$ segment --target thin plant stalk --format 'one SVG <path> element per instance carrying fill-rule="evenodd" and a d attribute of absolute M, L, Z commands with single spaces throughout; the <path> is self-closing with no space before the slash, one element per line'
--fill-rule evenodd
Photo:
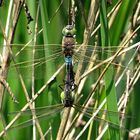
<path fill-rule="evenodd" d="M 6 51 L 6 47 L 5 49 L 7 43 L 5 42 L 7 42 L 9 27 L 10 19 L 12 12 L 12 10 L 13 0 L 11 0 L 9 4 L 9 8 L 8 12 L 9 10 L 8 15 L 6 25 L 5 33 L 4 34 L 6 38 L 6 40 L 4 40 L 4 44 L 2 58 L 1 59 L 4 59 L 2 60 L 1 60 L 1 64 L 2 62 L 4 66 L 5 65 L 7 64 L 4 64 L 4 60 L 5 60 L 7 59 L 8 56 L 9 58 L 9 53 L 5 53 L 7 54 L 6 57 L 4 52 Z M 2 106 L 3 96 L 4 88 L 2 84 L 0 84 L 0 110 Z M 0 76 L 1 78 L 6 80 L 6 76 L 5 74 L 5 78 L 3 78 L 4 76 L 1 74 L 3 73 L 1 69 L 0 71 Z"/>
<path fill-rule="evenodd" d="M 5 127 L 3 131 L 1 131 L 0 136 L 1 137 L 5 134 L 5 130 L 6 132 L 15 122 L 22 114 L 22 112 L 26 110 L 38 97 L 39 96 L 40 96 L 47 87 L 56 77 L 64 67 L 66 65 L 62 65 L 52 76 L 40 89 L 40 91 L 39 89 L 37 93 L 36 91 L 36 94 L 31 98 L 33 99 L 30 99 L 28 103 L 26 103 L 19 113 L 15 116 L 9 124 Z"/>
<path fill-rule="evenodd" d="M 32 43 L 34 43 L 33 47 L 32 58 L 33 62 L 32 67 L 32 98 L 35 94 L 35 64 L 34 66 L 35 60 L 34 62 L 35 58 L 35 51 L 36 47 L 35 49 L 36 40 L 37 32 L 37 28 L 38 24 L 37 24 L 39 12 L 39 5 L 37 9 L 36 21 L 35 24 L 36 22 L 35 27 L 34 38 L 34 42 Z M 36 119 L 35 121 L 35 116 L 33 116 L 33 140 L 36 140 L 36 128 L 35 123 Z M 34 110 L 35 108 L 35 102 L 33 102 L 32 107 Z"/>

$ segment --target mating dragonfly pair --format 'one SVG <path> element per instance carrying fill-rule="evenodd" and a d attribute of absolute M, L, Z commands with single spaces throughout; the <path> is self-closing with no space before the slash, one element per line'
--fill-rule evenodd
<path fill-rule="evenodd" d="M 91 46 L 91 45 L 87 46 L 86 50 L 84 50 L 85 49 L 79 47 L 78 49 L 75 47 L 79 46 L 76 44 L 75 35 L 75 28 L 71 25 L 67 25 L 63 30 L 63 35 L 64 35 L 62 43 L 62 48 L 56 49 L 53 53 L 53 55 L 46 58 L 44 57 L 38 59 L 32 60 L 26 60 L 25 62 L 24 58 L 18 63 L 11 65 L 10 70 L 8 71 L 12 71 L 13 67 L 17 67 L 21 70 L 25 68 L 27 71 L 32 69 L 32 62 L 34 62 L 35 69 L 36 67 L 37 69 L 40 65 L 52 60 L 60 58 L 60 53 L 63 59 L 63 57 L 64 57 L 66 69 L 66 75 L 64 83 L 64 89 L 62 97 L 63 103 L 64 104 L 45 107 L 42 107 L 34 110 L 38 117 L 39 118 L 43 118 L 49 116 L 49 115 L 60 111 L 65 107 L 73 107 L 77 110 L 81 112 L 83 112 L 84 109 L 86 113 L 85 114 L 86 116 L 91 117 L 91 108 L 83 107 L 77 104 L 74 100 L 74 98 L 72 94 L 76 88 L 75 79 L 74 81 L 75 75 L 73 68 L 73 64 L 77 62 L 81 62 L 80 60 L 81 58 L 78 59 L 78 55 L 79 55 L 84 58 L 83 61 L 83 65 L 86 61 L 86 65 L 87 64 L 91 62 L 96 62 L 96 66 L 87 71 L 83 74 L 83 78 L 87 75 L 89 74 L 97 68 L 101 67 L 109 62 L 113 59 L 113 55 L 119 50 L 116 48 L 100 48 Z M 112 66 L 113 64 L 115 69 L 121 69 L 121 74 L 123 70 L 126 71 L 126 69 L 130 69 L 129 68 L 130 63 L 123 63 L 122 65 L 121 60 L 123 59 L 122 54 L 124 54 L 130 51 L 134 56 L 131 58 L 135 59 L 136 53 L 138 50 L 138 44 L 135 44 L 135 45 L 125 48 L 121 51 L 119 53 L 117 57 L 116 57 L 119 62 L 120 60 L 120 64 L 115 63 L 117 62 L 112 62 Z M 30 53 L 29 49 L 32 49 L 32 46 L 26 46 L 20 47 L 20 45 L 16 45 L 19 47 L 17 49 L 13 44 L 13 52 L 17 51 L 16 55 L 14 56 L 15 58 L 19 56 L 20 59 L 22 55 L 23 52 L 23 56 L 24 55 L 26 51 Z M 13 127 L 14 128 L 27 126 L 27 124 L 32 124 L 32 120 L 30 120 L 26 122 Z M 92 57 L 92 53 L 96 56 L 97 54 L 102 55 L 102 53 L 107 54 L 108 54 L 108 58 L 102 57 L 97 57 L 94 60 Z M 38 52 L 43 50 L 48 51 L 47 48 L 43 48 L 43 46 L 39 45 L 40 46 L 36 46 L 36 51 Z M 101 110 L 101 111 L 111 115 L 115 115 L 119 113 L 116 112 L 108 111 L 105 111 Z M 24 111 L 20 114 L 24 115 L 28 114 L 32 114 L 32 110 L 26 110 L 28 111 Z M 120 128 L 120 126 L 116 124 L 114 124 L 106 120 L 111 126 L 115 127 Z M 49 44 L 52 47 L 57 46 L 59 45 Z M 86 55 L 82 55 L 84 51 L 86 51 Z M 101 118 L 95 117 L 98 121 Z M 17 112 L 13 113 L 10 114 L 12 114 L 19 113 Z M 98 65 L 100 67 L 95 67 Z M 97 58 L 101 58 L 100 60 Z M 126 61 L 129 62 L 129 60 Z M 24 74 L 26 77 L 25 73 Z"/>
<path fill-rule="evenodd" d="M 79 62 L 83 62 L 81 65 L 83 66 L 81 70 L 83 74 L 79 77 L 80 81 L 96 69 L 100 67 L 100 70 L 94 73 L 96 73 L 103 69 L 110 61 L 115 71 L 115 79 L 114 81 L 116 82 L 115 86 L 117 87 L 122 78 L 126 73 L 126 72 L 130 67 L 131 59 L 129 62 L 129 59 L 125 60 L 123 58 L 123 54 L 129 54 L 133 60 L 136 58 L 132 57 L 136 54 L 138 44 L 125 48 L 123 48 L 118 54 L 118 50 L 123 46 L 119 47 L 114 47 L 110 48 L 106 47 L 102 48 L 95 45 L 95 48 L 91 45 L 82 45 L 85 47 L 80 47 L 80 45 L 77 45 L 75 39 L 74 34 L 75 36 L 75 31 L 74 26 L 70 25 L 69 25 L 64 28 L 63 33 L 64 34 L 63 41 L 62 45 L 53 44 L 39 45 L 35 45 L 36 49 L 36 53 L 38 53 L 43 50 L 45 55 L 48 50 L 48 46 L 50 46 L 52 50 L 53 50 L 52 55 L 47 55 L 47 57 L 44 57 L 36 59 L 29 58 L 29 60 L 24 56 L 27 52 L 30 58 L 32 52 L 28 50 L 33 48 L 33 46 L 27 46 L 25 47 L 21 45 L 13 45 L 14 58 L 16 58 L 17 62 L 16 64 L 11 65 L 10 69 L 9 70 L 9 75 L 12 71 L 12 69 L 16 67 L 22 71 L 23 70 L 23 77 L 28 75 L 29 71 L 31 71 L 33 65 L 36 69 L 43 64 L 47 63 L 48 61 L 52 61 L 52 66 L 53 64 L 53 60 L 58 63 L 57 59 L 61 60 L 60 56 L 61 57 L 65 59 L 66 70 L 66 74 L 64 82 L 64 89 L 62 88 L 64 91 L 62 92 L 63 104 L 51 106 L 46 107 L 38 108 L 32 110 L 20 111 L 21 115 L 25 115 L 28 114 L 32 115 L 32 111 L 36 114 L 38 119 L 41 118 L 45 118 L 50 115 L 60 111 L 65 107 L 70 108 L 68 107 L 72 107 L 79 111 L 82 115 L 83 112 L 87 117 L 91 118 L 95 115 L 98 110 L 99 109 L 95 110 L 92 108 L 86 107 L 86 105 L 82 106 L 78 102 L 79 98 L 74 99 L 73 95 L 72 94 L 76 95 L 76 92 L 79 92 L 79 88 L 80 90 L 82 84 L 76 81 L 78 81 L 76 76 L 78 71 L 73 70 L 73 67 L 77 65 L 76 63 Z M 95 120 L 107 123 L 114 128 L 114 127 L 118 129 L 123 128 L 118 124 L 116 124 L 105 119 L 101 119 L 97 116 L 94 116 Z M 103 113 L 101 114 L 106 114 L 110 116 L 117 116 L 120 115 L 116 112 L 104 110 L 99 110 Z M 13 128 L 17 128 L 27 126 L 32 123 L 32 119 L 26 122 L 13 127 Z M 105 83 L 101 78 L 99 86 L 100 84 L 103 88 Z M 41 78 L 40 74 L 37 70 L 37 73 L 35 77 L 36 78 Z M 89 76 L 87 77 L 94 79 L 93 81 L 95 82 L 97 77 L 94 75 L 93 77 Z M 115 57 L 116 61 L 112 61 Z M 20 112 L 16 112 L 14 113 L 10 113 L 13 114 L 18 113 Z M 123 115 L 125 114 L 121 113 L 119 114 Z M 16 50 L 18 52 L 15 54 Z M 5 133 L 6 131 L 8 129 L 5 129 Z M 25 68 L 25 72 L 23 69 Z M 91 89 L 94 87 L 90 87 Z M 130 54 L 133 53 L 134 55 Z M 42 73 L 44 70 L 43 68 Z M 123 74 L 123 76 L 120 75 Z M 75 90 L 78 89 L 78 91 Z M 101 126 L 103 126 L 102 123 Z M 116 53 L 117 55 L 115 56 Z M 80 56 L 79 58 L 77 57 Z M 50 69 L 52 68 L 47 68 Z M 78 86 L 77 88 L 75 87 Z"/>
<path fill-rule="evenodd" d="M 53 44 L 26 46 L 17 44 L 17 45 L 13 44 L 12 49 L 13 54 L 16 54 L 13 56 L 17 61 L 17 63 L 11 64 L 9 71 L 9 75 L 14 74 L 16 73 L 11 71 L 15 68 L 15 67 L 19 69 L 22 75 L 22 71 L 23 73 L 23 77 L 25 76 L 26 77 L 31 70 L 32 72 L 32 66 L 34 66 L 36 71 L 36 69 L 37 69 L 44 64 L 50 61 L 54 61 L 59 62 L 57 61 L 58 57 L 60 62 L 61 61 L 61 57 L 64 58 L 65 62 L 66 70 L 66 74 L 64 82 L 64 88 L 61 96 L 62 98 L 63 104 L 40 108 L 32 110 L 29 110 L 21 112 L 21 114 L 32 114 L 32 111 L 34 111 L 38 118 L 43 118 L 50 115 L 51 114 L 61 111 L 64 107 L 73 107 L 81 113 L 85 111 L 85 115 L 91 118 L 92 117 L 91 110 L 93 109 L 83 106 L 79 105 L 72 95 L 76 91 L 74 91 L 79 84 L 75 79 L 76 75 L 73 69 L 74 65 L 74 63 L 76 67 L 78 61 L 78 66 L 81 62 L 85 73 L 84 71 L 83 74 L 79 79 L 81 79 L 79 81 L 83 79 L 97 68 L 104 68 L 110 61 L 113 66 L 114 69 L 116 69 L 116 73 L 115 73 L 117 84 L 121 80 L 117 77 L 119 77 L 117 74 L 127 70 L 130 68 L 130 64 L 128 58 L 125 64 L 122 55 L 130 52 L 136 55 L 137 48 L 138 44 L 136 44 L 133 46 L 127 47 L 122 49 L 116 56 L 116 61 L 111 61 L 113 60 L 115 55 L 122 46 L 120 47 L 104 47 L 104 48 L 96 46 L 90 45 L 80 45 L 76 44 L 75 33 L 75 29 L 73 25 L 67 25 L 63 30 L 63 35 L 64 35 L 62 43 L 62 45 L 58 44 Z M 36 59 L 32 59 L 30 48 L 32 50 L 34 46 L 35 46 L 35 49 L 36 53 L 44 52 L 44 54 L 48 53 L 48 51 L 52 51 L 52 55 L 48 55 L 47 57 L 44 56 L 40 58 L 40 56 Z M 15 128 L 27 126 L 27 124 L 31 124 L 33 120 L 30 120 L 26 122 L 13 127 Z M 114 115 L 119 114 L 117 112 L 107 111 L 105 109 L 105 113 L 109 115 Z M 104 122 L 108 122 L 111 126 L 119 128 L 121 127 L 117 124 L 114 124 L 106 120 Z M 41 76 L 39 72 L 38 71 L 34 78 L 41 78 Z M 29 55 L 29 60 L 25 55 L 25 54 Z M 101 118 L 95 117 L 98 121 Z M 136 57 L 132 57 L 133 60 Z M 48 111 L 50 108 L 51 112 Z M 14 114 L 19 112 L 14 112 L 16 113 L 11 113 Z M 43 69 L 42 73 L 45 70 Z M 49 47 L 50 45 L 51 49 Z M 131 59 L 130 62 L 132 62 Z M 96 112 L 95 109 L 94 112 Z"/>

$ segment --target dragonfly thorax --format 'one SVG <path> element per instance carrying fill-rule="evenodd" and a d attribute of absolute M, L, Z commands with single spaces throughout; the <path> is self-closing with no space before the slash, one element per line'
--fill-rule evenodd
<path fill-rule="evenodd" d="M 63 54 L 64 52 L 65 56 L 69 56 L 67 55 L 72 56 L 74 51 L 73 52 L 75 44 L 75 41 L 76 43 L 75 38 L 71 37 L 67 37 L 69 36 L 65 37 L 64 35 L 62 42 L 62 46 Z"/>
<path fill-rule="evenodd" d="M 72 107 L 74 100 L 72 99 L 65 99 L 63 102 L 64 107 Z"/>
<path fill-rule="evenodd" d="M 74 102 L 74 98 L 72 96 L 69 91 L 64 91 L 66 92 L 62 92 L 61 95 L 61 100 L 65 108 L 66 107 L 72 107 Z"/>
<path fill-rule="evenodd" d="M 65 91 L 64 95 L 64 99 L 63 102 L 64 107 L 72 107 L 74 100 L 70 92 L 71 91 Z"/>

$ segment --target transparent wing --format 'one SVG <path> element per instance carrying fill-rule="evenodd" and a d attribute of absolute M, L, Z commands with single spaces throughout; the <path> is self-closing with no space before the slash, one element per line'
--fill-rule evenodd
<path fill-rule="evenodd" d="M 121 117 L 125 117 L 123 119 L 129 118 L 133 118 L 136 116 L 129 116 L 124 113 L 120 112 L 111 111 L 106 109 L 100 109 L 98 114 L 100 115 L 104 114 L 105 115 L 113 116 L 118 115 Z M 74 108 L 78 109 L 80 111 L 85 112 L 82 110 L 85 110 L 86 114 L 92 115 L 91 114 L 96 112 L 97 111 L 99 110 L 97 109 L 96 109 L 93 107 L 86 107 L 76 104 L 74 104 Z"/>
<path fill-rule="evenodd" d="M 34 109 L 29 109 L 25 111 L 21 112 L 22 111 L 12 112 L 7 115 L 16 115 L 17 113 L 21 113 L 22 118 L 24 116 L 30 116 L 34 113 L 36 116 L 36 118 L 28 119 L 25 121 L 24 121 L 21 123 L 13 125 L 9 130 L 16 129 L 24 128 L 29 126 L 33 125 L 33 120 L 37 121 L 35 120 L 37 120 L 41 121 L 46 120 L 53 117 L 58 113 L 62 111 L 63 107 L 63 105 L 61 104 L 57 104 L 59 105 L 55 105 L 49 106 L 41 107 Z"/>
<path fill-rule="evenodd" d="M 88 111 L 89 108 L 85 108 L 87 109 L 83 111 L 83 108 L 78 107 L 80 106 L 74 105 L 75 110 L 76 110 L 84 115 L 83 117 L 81 119 L 80 117 L 77 119 L 76 126 L 83 125 L 81 126 L 85 126 L 88 121 L 90 121 L 91 118 L 94 122 L 98 123 L 99 132 L 103 131 L 103 129 L 107 129 L 105 128 L 110 127 L 117 130 L 121 130 L 120 129 L 125 131 L 126 132 L 132 132 L 126 128 L 124 124 L 126 120 L 127 119 L 129 118 L 134 119 L 134 117 L 125 115 L 125 114 L 117 112 L 110 111 L 104 110 L 99 110 L 98 112 L 98 109 L 94 109 L 93 107 L 92 112 Z M 111 116 L 111 117 L 116 116 L 117 116 L 120 115 L 120 121 L 119 125 L 117 122 L 112 122 L 107 118 Z M 86 120 L 85 118 L 84 120 L 84 116 L 87 118 L 89 118 L 89 119 L 86 123 L 85 119 Z M 123 123 L 122 124 L 121 119 L 123 119 Z M 121 115 L 123 115 L 123 118 L 121 118 Z"/>
<path fill-rule="evenodd" d="M 49 106 L 39 107 L 35 109 L 30 110 L 30 109 L 27 110 L 22 112 L 18 111 L 16 112 L 12 112 L 7 115 L 15 115 L 20 112 L 21 113 L 23 114 L 20 116 L 25 116 L 32 115 L 32 113 L 35 113 L 37 117 L 33 119 L 34 118 L 25 121 L 19 124 L 17 124 L 13 126 L 12 126 L 10 130 L 14 129 L 17 128 L 15 129 L 23 128 L 27 127 L 33 124 L 33 120 L 39 119 L 37 120 L 41 121 L 46 120 L 54 116 L 55 116 L 55 114 L 60 112 L 62 111 L 64 107 L 63 104 L 57 104 L 59 105 L 55 105 Z M 119 115 L 123 115 L 123 119 L 130 118 L 132 118 L 132 116 L 127 116 L 124 114 L 117 112 L 105 110 L 100 110 L 98 114 L 94 118 L 94 120 L 99 122 L 102 123 L 100 122 L 108 123 L 111 127 L 119 129 L 121 128 L 126 129 L 122 127 L 124 126 L 121 126 L 117 124 L 110 122 L 107 118 L 107 116 L 111 115 L 114 116 Z M 85 116 L 89 118 L 91 118 L 97 110 L 91 107 L 83 107 L 79 105 L 74 104 L 73 108 L 80 113 L 84 113 L 84 117 Z M 128 131 L 127 128 L 126 131 Z"/>
<path fill-rule="evenodd" d="M 13 73 L 9 76 L 17 77 L 15 76 L 16 72 L 15 68 L 18 68 L 23 75 L 23 76 L 27 78 L 31 78 L 31 76 L 30 71 L 31 73 L 33 66 L 37 71 L 41 70 L 35 76 L 36 79 L 41 78 L 44 76 L 41 71 L 45 71 L 47 66 L 50 62 L 55 65 L 56 69 L 58 69 L 61 64 L 64 63 L 64 56 L 62 50 L 61 44 L 49 44 L 32 46 L 28 46 L 20 44 L 14 44 L 16 45 L 12 45 L 12 56 L 10 60 L 15 59 L 15 63 L 12 62 L 10 66 L 10 72 Z M 86 65 L 91 62 L 95 63 L 92 65 L 98 65 L 96 64 L 102 63 L 104 64 L 108 62 L 110 57 L 111 59 L 115 54 L 121 47 L 117 46 L 107 47 L 94 46 L 90 45 L 85 46 L 81 45 L 76 45 L 74 51 L 73 59 L 76 66 L 80 62 L 82 62 L 82 65 Z M 123 49 L 122 49 L 119 54 L 116 58 L 112 63 L 115 67 L 113 68 L 117 69 L 118 67 L 122 69 L 126 68 L 127 66 L 128 59 L 124 61 L 125 54 L 126 55 L 130 55 L 132 56 L 137 47 L 128 47 Z M 35 56 L 33 59 L 33 51 L 35 48 Z"/>
<path fill-rule="evenodd" d="M 21 116 L 25 116 L 28 115 L 26 116 L 31 115 L 34 113 L 37 115 L 42 115 L 42 114 L 47 112 L 49 115 L 49 112 L 54 111 L 63 107 L 63 104 L 56 104 L 58 105 L 54 105 L 48 106 L 38 107 L 35 109 L 28 109 L 24 111 L 23 112 L 19 111 L 12 112 L 7 115 L 11 116 L 9 115 L 15 115 L 20 112 L 21 114 Z"/>

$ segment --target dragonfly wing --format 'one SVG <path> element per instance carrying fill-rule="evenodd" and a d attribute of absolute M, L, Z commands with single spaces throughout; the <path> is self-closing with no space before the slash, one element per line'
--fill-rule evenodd
<path fill-rule="evenodd" d="M 58 57 L 60 62 L 62 58 L 63 60 L 62 50 L 60 46 L 54 44 L 44 45 L 28 46 L 20 44 L 18 45 L 13 45 L 12 48 L 12 55 L 11 60 L 13 59 L 16 61 L 14 62 L 12 61 L 10 66 L 9 73 L 9 78 L 14 78 L 18 76 L 16 68 L 18 69 L 21 75 L 27 79 L 31 79 L 31 75 L 33 67 L 34 67 L 35 71 L 38 71 L 37 75 L 35 72 L 35 79 L 40 79 L 44 77 L 44 73 L 48 62 L 52 62 L 51 63 L 58 61 Z M 35 58 L 33 58 L 33 50 L 35 46 Z M 51 45 L 51 51 L 49 48 Z"/>
<path fill-rule="evenodd" d="M 63 104 L 59 104 L 55 105 L 41 107 L 38 107 L 34 109 L 28 109 L 24 111 L 19 111 L 11 112 L 8 114 L 9 116 L 12 115 L 16 115 L 17 113 L 21 113 L 21 116 L 29 116 L 33 114 L 34 113 L 37 115 L 41 115 L 47 112 L 48 114 L 52 112 L 53 111 L 54 111 L 63 107 Z"/>
<path fill-rule="evenodd" d="M 76 104 L 74 104 L 75 107 L 82 111 L 83 111 L 84 109 L 87 114 L 89 113 L 90 114 L 94 113 L 99 110 L 98 114 L 101 115 L 102 114 L 112 116 L 119 115 L 121 117 L 126 117 L 124 119 L 130 118 L 132 118 L 130 119 L 135 118 L 135 116 L 131 116 L 127 115 L 126 114 L 121 112 L 117 112 L 105 109 L 100 109 L 100 110 L 93 107 L 86 107 Z"/>
<path fill-rule="evenodd" d="M 15 129 L 19 128 L 18 129 L 27 127 L 33 125 L 33 120 L 37 121 L 35 120 L 37 120 L 41 121 L 46 120 L 53 117 L 54 116 L 58 113 L 63 109 L 63 106 L 59 106 L 61 107 L 52 110 L 51 108 L 51 110 L 46 112 L 47 113 L 37 115 L 37 117 L 35 118 L 30 119 L 21 123 L 15 125 L 10 128 L 9 130 Z"/>
<path fill-rule="evenodd" d="M 121 49 L 121 47 L 117 46 L 107 47 L 103 47 L 103 48 L 100 46 L 96 46 L 88 45 L 87 44 L 86 49 L 80 48 L 82 49 L 75 49 L 75 55 L 78 61 L 79 61 L 83 60 L 82 61 L 87 63 L 88 62 L 95 62 L 95 59 L 97 63 L 104 61 L 104 60 L 109 58 L 113 56 L 114 54 L 115 56 L 115 53 Z M 116 61 L 120 62 L 120 60 L 122 56 L 122 55 L 133 52 L 138 48 L 136 47 L 131 46 L 129 47 L 123 48 L 122 49 L 118 55 L 117 54 Z M 81 59 L 78 59 L 79 58 Z M 115 65 L 115 62 L 114 63 Z"/>
<path fill-rule="evenodd" d="M 108 113 L 106 109 L 105 111 L 105 115 L 104 112 L 104 110 L 100 110 L 96 109 L 98 110 L 93 109 L 92 113 L 86 110 L 84 110 L 83 106 L 81 109 L 80 106 L 74 105 L 73 107 L 78 111 L 81 113 L 83 113 L 84 116 L 90 119 L 93 117 L 93 121 L 94 120 L 100 123 L 101 126 L 104 127 L 108 124 L 108 126 L 109 126 L 116 129 L 122 129 L 126 131 L 127 132 L 131 132 L 123 126 L 120 125 L 116 123 L 112 122 L 107 119 L 111 112 L 111 116 L 113 115 L 115 116 L 120 114 L 117 112 L 109 111 Z M 83 121 L 79 121 L 77 122 L 81 122 Z M 84 108 L 87 109 L 89 108 Z"/>

